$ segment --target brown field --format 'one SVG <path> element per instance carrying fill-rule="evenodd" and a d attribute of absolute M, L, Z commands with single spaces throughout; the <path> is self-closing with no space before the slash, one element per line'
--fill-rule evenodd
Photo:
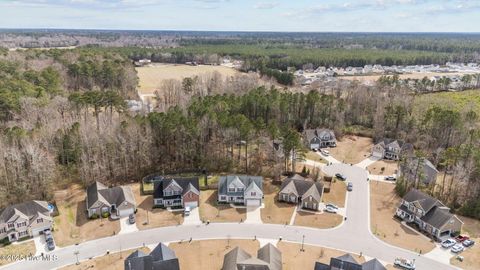
<path fill-rule="evenodd" d="M 313 161 L 326 164 L 327 162 L 317 154 L 317 152 L 310 151 L 305 154 L 305 158 L 309 160 L 313 160 Z"/>
<path fill-rule="evenodd" d="M 401 198 L 395 194 L 394 188 L 395 186 L 389 183 L 374 181 L 370 183 L 371 230 L 378 238 L 390 244 L 413 251 L 418 252 L 426 253 L 432 250 L 435 246 L 433 242 L 429 240 L 419 233 L 412 229 L 401 224 L 394 216 L 396 206 L 400 203 Z"/>
<path fill-rule="evenodd" d="M 289 223 L 295 209 L 296 204 L 290 204 L 277 201 L 279 186 L 272 185 L 270 181 L 264 181 L 264 203 L 265 207 L 261 209 L 261 218 L 264 223 L 287 224 Z"/>
<path fill-rule="evenodd" d="M 429 79 L 434 76 L 446 76 L 457 75 L 462 76 L 466 74 L 475 74 L 473 73 L 466 72 L 458 73 L 449 73 L 427 72 L 423 72 L 421 73 L 401 74 L 399 75 L 400 79 L 422 79 L 425 77 L 429 78 Z M 366 76 L 340 76 L 337 78 L 347 80 L 370 81 L 376 81 L 383 75 L 370 75 Z"/>
<path fill-rule="evenodd" d="M 153 94 L 156 89 L 161 85 L 162 81 L 172 79 L 182 80 L 184 78 L 198 76 L 209 73 L 218 72 L 224 76 L 233 76 L 239 72 L 232 68 L 221 66 L 212 66 L 204 65 L 196 66 L 167 64 L 152 64 L 154 65 L 143 67 L 137 67 L 136 69 L 139 79 L 139 94 Z"/>
<path fill-rule="evenodd" d="M 137 225 L 138 229 L 142 230 L 157 227 L 172 226 L 179 225 L 183 223 L 183 215 L 181 211 L 175 212 L 170 212 L 164 209 L 157 208 L 153 209 L 153 199 L 152 195 L 145 196 L 141 195 L 140 188 L 140 184 L 132 184 L 131 187 L 134 194 L 137 205 L 137 210 L 136 217 Z"/>
<path fill-rule="evenodd" d="M 345 252 L 333 249 L 308 245 L 304 245 L 304 252 L 300 251 L 301 247 L 301 244 L 284 242 L 279 242 L 277 245 L 278 248 L 282 253 L 283 270 L 314 269 L 315 263 L 317 261 L 322 263 L 329 264 L 330 258 L 342 256 Z M 359 263 L 365 262 L 365 258 L 361 257 L 357 254 L 351 254 Z"/>
<path fill-rule="evenodd" d="M 119 270 L 124 269 L 124 262 L 125 258 L 129 256 L 129 255 L 138 249 L 134 249 L 111 254 L 95 258 L 91 260 L 81 262 L 79 265 L 71 265 L 64 267 L 60 268 L 60 270 L 78 270 L 91 269 L 114 270 Z M 147 248 L 141 248 L 140 250 L 147 254 L 151 251 Z"/>
<path fill-rule="evenodd" d="M 398 162 L 394 161 L 386 160 L 380 160 L 376 162 L 367 167 L 367 171 L 368 170 L 370 174 L 377 175 L 392 175 L 397 173 L 399 166 L 398 167 Z M 384 170 L 381 169 L 384 168 Z"/>
<path fill-rule="evenodd" d="M 204 221 L 208 220 L 211 222 L 240 222 L 246 220 L 246 208 L 233 208 L 228 204 L 217 204 L 217 190 L 202 190 L 200 193 L 200 218 Z"/>
<path fill-rule="evenodd" d="M 328 149 L 330 153 L 333 157 L 341 162 L 350 163 L 356 164 L 368 157 L 370 155 L 373 142 L 371 138 L 366 137 L 362 137 L 351 135 L 346 135 L 337 142 L 337 147 Z"/>
<path fill-rule="evenodd" d="M 119 220 L 113 220 L 105 218 L 101 218 L 93 220 L 87 218 L 85 198 L 86 196 L 85 190 L 78 185 L 72 185 L 71 187 L 65 190 L 56 191 L 54 195 L 54 200 L 56 201 L 59 212 L 59 216 L 54 218 L 54 236 L 56 244 L 61 247 L 66 246 L 85 241 L 110 236 L 120 231 L 120 225 Z"/>
<path fill-rule="evenodd" d="M 328 193 L 324 192 L 322 200 L 325 203 L 332 203 L 338 206 L 339 207 L 344 207 L 345 205 L 346 193 L 346 186 L 345 182 L 337 180 L 333 182 Z"/>
<path fill-rule="evenodd" d="M 12 260 L 6 260 L 9 258 L 4 256 L 12 255 L 16 256 L 18 255 L 22 255 L 26 256 L 31 255 L 35 255 L 36 250 L 34 242 L 29 240 L 30 241 L 28 241 L 24 243 L 19 243 L 11 244 L 6 246 L 0 247 L 0 266 L 15 262 Z"/>
<path fill-rule="evenodd" d="M 326 212 L 321 214 L 302 211 L 298 211 L 296 215 L 294 225 L 301 226 L 323 229 L 333 228 L 341 224 L 343 217 L 337 214 L 327 213 Z"/>
<path fill-rule="evenodd" d="M 249 240 L 226 239 L 222 240 L 211 240 L 176 243 L 171 243 L 169 246 L 176 254 L 179 259 L 180 265 L 180 269 L 212 270 L 222 269 L 224 255 L 237 246 L 242 248 L 248 253 L 256 257 L 257 251 L 259 248 L 259 242 L 255 240 Z"/>

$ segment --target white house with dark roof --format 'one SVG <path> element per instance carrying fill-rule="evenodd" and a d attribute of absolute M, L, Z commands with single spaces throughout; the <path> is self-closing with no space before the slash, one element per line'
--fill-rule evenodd
<path fill-rule="evenodd" d="M 128 216 L 136 212 L 136 204 L 133 192 L 129 186 L 121 186 L 109 188 L 100 182 L 96 181 L 87 187 L 87 191 L 86 206 L 89 218 L 96 216 L 98 217 L 105 213 L 109 213 L 112 218 L 114 219 Z"/>
<path fill-rule="evenodd" d="M 384 139 L 376 143 L 372 148 L 372 156 L 384 159 L 391 160 L 400 160 L 405 151 L 409 151 L 413 150 L 413 145 L 398 140 Z"/>
<path fill-rule="evenodd" d="M 438 200 L 416 189 L 412 189 L 404 196 L 401 203 L 397 209 L 395 215 L 407 222 L 413 223 L 417 224 L 421 231 L 424 231 L 435 239 L 440 239 L 444 237 L 448 237 L 452 234 L 461 231 L 463 223 L 456 215 L 450 213 L 450 209 Z"/>
<path fill-rule="evenodd" d="M 242 204 L 248 206 L 261 206 L 263 201 L 263 177 L 259 176 L 241 175 L 231 175 L 227 176 L 221 176 L 219 180 L 218 187 L 218 202 L 223 203 L 229 203 Z"/>
<path fill-rule="evenodd" d="M 8 238 L 9 242 L 13 242 L 23 238 L 32 237 L 41 234 L 46 230 L 52 228 L 53 220 L 50 208 L 46 201 L 39 201 L 34 200 L 9 206 L 1 210 L 0 219 L 0 239 Z"/>
<path fill-rule="evenodd" d="M 329 129 L 306 129 L 303 133 L 305 145 L 310 149 L 317 149 L 327 147 L 336 147 L 336 139 L 335 135 L 333 131 Z"/>

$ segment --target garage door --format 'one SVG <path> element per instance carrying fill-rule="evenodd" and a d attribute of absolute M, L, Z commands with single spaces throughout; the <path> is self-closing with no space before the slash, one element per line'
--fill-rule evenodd
<path fill-rule="evenodd" d="M 192 209 L 196 207 L 198 207 L 198 202 L 196 201 L 192 201 L 194 202 L 185 202 L 184 204 L 186 208 L 187 206 L 191 208 Z"/>
<path fill-rule="evenodd" d="M 39 234 L 43 233 L 44 230 L 49 229 L 49 226 L 44 226 L 44 227 L 33 229 L 32 230 L 32 235 L 35 236 L 39 235 Z"/>
<path fill-rule="evenodd" d="M 129 208 L 125 209 L 119 210 L 119 215 L 120 217 L 124 217 L 129 216 L 129 215 L 134 213 L 134 209 L 132 208 Z"/>
<path fill-rule="evenodd" d="M 246 205 L 249 206 L 260 206 L 261 204 L 261 200 L 257 199 L 250 199 L 246 201 Z"/>
<path fill-rule="evenodd" d="M 373 151 L 372 154 L 373 157 L 383 158 L 383 152 L 375 151 Z"/>
<path fill-rule="evenodd" d="M 310 147 L 312 149 L 319 149 L 320 148 L 320 144 L 311 144 Z"/>

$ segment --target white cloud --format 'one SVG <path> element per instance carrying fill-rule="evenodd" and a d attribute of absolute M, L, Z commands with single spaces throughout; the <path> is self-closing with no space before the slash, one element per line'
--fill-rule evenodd
<path fill-rule="evenodd" d="M 277 2 L 259 2 L 254 5 L 255 10 L 256 9 L 272 9 L 278 6 L 280 4 Z"/>

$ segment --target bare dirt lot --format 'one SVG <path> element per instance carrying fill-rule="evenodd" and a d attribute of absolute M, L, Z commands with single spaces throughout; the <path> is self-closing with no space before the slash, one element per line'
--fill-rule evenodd
<path fill-rule="evenodd" d="M 278 249 L 282 252 L 282 256 L 283 270 L 314 269 L 315 263 L 317 261 L 322 263 L 329 264 L 330 258 L 342 256 L 345 252 L 337 250 L 314 246 L 304 245 L 304 252 L 300 251 L 301 247 L 301 244 L 291 243 L 282 241 L 277 244 Z M 357 254 L 351 254 L 359 263 L 363 263 L 366 259 L 363 257 L 361 257 Z"/>
<path fill-rule="evenodd" d="M 71 187 L 65 190 L 60 190 L 55 192 L 54 196 L 60 215 L 54 218 L 54 235 L 55 241 L 58 246 L 66 246 L 85 241 L 110 236 L 120 231 L 120 225 L 119 220 L 112 220 L 108 218 L 101 218 L 92 220 L 87 218 L 85 198 L 86 194 L 85 189 L 77 185 L 72 185 Z"/>
<path fill-rule="evenodd" d="M 259 241 L 249 240 L 226 239 L 224 240 L 211 240 L 176 243 L 172 243 L 168 246 L 175 251 L 180 263 L 180 269 L 211 270 L 222 269 L 224 255 L 237 246 L 242 248 L 248 253 L 256 257 L 257 251 L 259 248 Z"/>
<path fill-rule="evenodd" d="M 151 66 L 137 67 L 136 69 L 139 79 L 139 94 L 153 94 L 156 89 L 161 85 L 162 81 L 172 79 L 181 80 L 184 78 L 198 76 L 209 73 L 218 72 L 225 77 L 234 75 L 240 73 L 234 69 L 223 66 L 217 66 L 201 65 L 197 66 L 166 64 L 152 64 Z"/>
<path fill-rule="evenodd" d="M 324 192 L 322 199 L 323 203 L 332 203 L 338 206 L 339 207 L 344 207 L 345 205 L 346 193 L 346 186 L 345 182 L 337 180 L 336 180 L 331 183 L 330 192 Z"/>
<path fill-rule="evenodd" d="M 273 185 L 270 181 L 265 181 L 263 186 L 264 192 L 264 203 L 265 207 L 261 209 L 261 217 L 263 222 L 266 223 L 284 224 L 289 223 L 296 206 L 295 204 L 290 204 L 278 201 L 278 192 L 281 187 Z"/>
<path fill-rule="evenodd" d="M 430 251 L 435 247 L 434 243 L 421 234 L 406 226 L 401 224 L 398 220 L 394 218 L 395 209 L 400 202 L 401 198 L 395 194 L 394 188 L 395 186 L 389 183 L 385 183 L 376 181 L 372 181 L 370 184 L 371 230 L 378 238 L 390 244 L 404 248 L 412 251 L 426 253 Z"/>
<path fill-rule="evenodd" d="M 331 148 L 328 149 L 331 155 L 338 160 L 342 162 L 355 164 L 358 163 L 366 158 L 370 155 L 373 142 L 371 138 L 366 137 L 362 137 L 351 135 L 346 135 L 337 142 L 337 147 Z"/>
<path fill-rule="evenodd" d="M 136 215 L 137 227 L 141 230 L 157 227 L 172 226 L 179 225 L 183 223 L 183 215 L 181 211 L 175 212 L 171 212 L 164 209 L 157 208 L 153 209 L 153 199 L 152 195 L 142 196 L 140 190 L 140 184 L 132 184 L 131 187 L 134 194 L 137 205 L 137 211 Z"/>
<path fill-rule="evenodd" d="M 0 266 L 15 262 L 12 260 L 8 260 L 7 256 L 11 255 L 16 256 L 21 255 L 26 256 L 31 255 L 35 255 L 36 250 L 34 242 L 30 240 L 26 240 L 28 242 L 11 244 L 6 246 L 0 247 Z"/>
<path fill-rule="evenodd" d="M 129 256 L 129 255 L 138 249 L 132 249 L 134 250 L 129 250 L 111 254 L 95 258 L 91 260 L 81 262 L 79 265 L 70 265 L 59 269 L 63 270 L 81 270 L 90 269 L 113 270 L 117 270 L 124 269 L 124 262 L 125 258 Z M 147 254 L 151 251 L 147 248 L 141 248 L 140 250 Z"/>
<path fill-rule="evenodd" d="M 323 229 L 333 228 L 341 224 L 343 218 L 341 215 L 329 213 L 324 213 L 320 214 L 316 213 L 312 213 L 304 211 L 298 211 L 296 215 L 294 224 L 298 226 L 312 227 L 316 228 Z"/>
<path fill-rule="evenodd" d="M 398 162 L 394 161 L 384 160 L 380 160 L 367 167 L 367 171 L 368 170 L 370 174 L 377 175 L 392 175 L 397 173 L 398 169 Z"/>
<path fill-rule="evenodd" d="M 216 190 L 202 190 L 200 193 L 200 218 L 204 221 L 208 220 L 211 222 L 240 222 L 246 220 L 246 208 L 234 208 L 227 204 L 217 204 L 218 195 Z"/>

